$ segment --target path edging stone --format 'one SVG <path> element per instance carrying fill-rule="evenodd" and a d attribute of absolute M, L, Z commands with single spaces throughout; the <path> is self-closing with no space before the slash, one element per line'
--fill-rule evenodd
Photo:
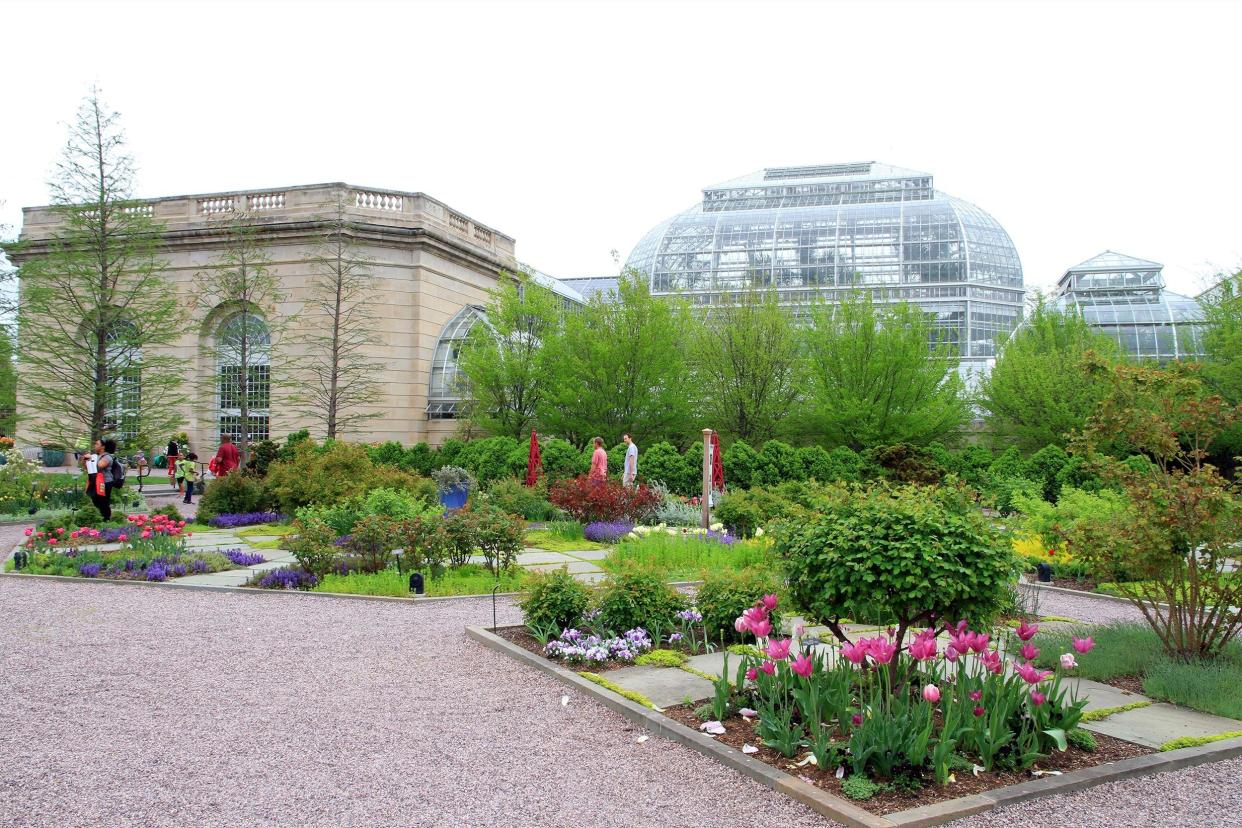
<path fill-rule="evenodd" d="M 779 791 L 820 813 L 853 828 L 928 828 L 995 808 L 1053 795 L 1077 791 L 1105 783 L 1160 773 L 1242 756 L 1242 737 L 1166 752 L 1158 752 L 1042 778 L 889 814 L 876 815 L 719 742 L 591 682 L 566 669 L 503 638 L 485 627 L 467 626 L 468 638 L 535 668 L 580 691 L 647 730 L 687 746 L 718 761 L 771 788 Z"/>

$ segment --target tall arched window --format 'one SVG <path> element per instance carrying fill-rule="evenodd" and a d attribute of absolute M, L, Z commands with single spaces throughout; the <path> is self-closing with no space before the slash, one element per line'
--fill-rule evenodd
<path fill-rule="evenodd" d="M 271 355 L 270 331 L 264 320 L 254 313 L 240 312 L 226 319 L 219 327 L 216 338 L 217 370 L 217 403 L 219 432 L 240 440 L 245 430 L 250 441 L 268 439 L 271 391 L 270 359 Z"/>
<path fill-rule="evenodd" d="M 107 418 L 108 429 L 117 440 L 124 444 L 134 439 L 139 431 L 141 403 L 141 371 L 142 355 L 137 328 L 127 320 L 118 320 L 109 326 L 106 333 L 107 346 L 105 366 L 107 387 Z"/>
<path fill-rule="evenodd" d="M 486 324 L 485 310 L 481 306 L 468 305 L 449 320 L 443 328 L 434 353 L 430 370 L 427 412 L 428 419 L 455 419 L 458 405 L 463 399 L 458 372 L 458 361 L 461 349 L 474 325 L 481 320 Z"/>

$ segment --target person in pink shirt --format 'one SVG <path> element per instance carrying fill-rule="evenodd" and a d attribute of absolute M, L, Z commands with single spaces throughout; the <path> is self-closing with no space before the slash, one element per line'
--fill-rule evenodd
<path fill-rule="evenodd" d="M 221 437 L 221 444 L 215 457 L 216 467 L 213 473 L 218 477 L 224 477 L 240 466 L 240 456 L 237 448 L 232 442 L 231 436 L 224 433 Z"/>
<path fill-rule="evenodd" d="M 607 474 L 607 454 L 603 446 L 602 438 L 596 436 L 593 440 L 595 447 L 592 456 L 588 480 L 593 483 L 602 483 L 606 480 Z"/>

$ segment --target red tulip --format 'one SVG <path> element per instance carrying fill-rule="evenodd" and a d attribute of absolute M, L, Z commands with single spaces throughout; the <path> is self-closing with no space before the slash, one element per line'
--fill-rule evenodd
<path fill-rule="evenodd" d="M 982 716 L 985 712 L 985 708 L 981 706 L 976 706 L 973 710 L 974 716 L 978 717 Z"/>

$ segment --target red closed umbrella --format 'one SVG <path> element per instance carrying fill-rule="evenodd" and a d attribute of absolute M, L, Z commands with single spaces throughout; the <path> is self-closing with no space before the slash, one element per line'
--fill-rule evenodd
<path fill-rule="evenodd" d="M 714 430 L 711 435 L 712 459 L 711 478 L 712 476 L 712 488 L 718 491 L 723 491 L 724 487 L 724 473 L 720 445 L 717 433 Z"/>
<path fill-rule="evenodd" d="M 527 470 L 525 484 L 529 487 L 534 487 L 542 468 L 540 448 L 538 443 L 536 431 L 532 429 L 531 436 Z"/>

